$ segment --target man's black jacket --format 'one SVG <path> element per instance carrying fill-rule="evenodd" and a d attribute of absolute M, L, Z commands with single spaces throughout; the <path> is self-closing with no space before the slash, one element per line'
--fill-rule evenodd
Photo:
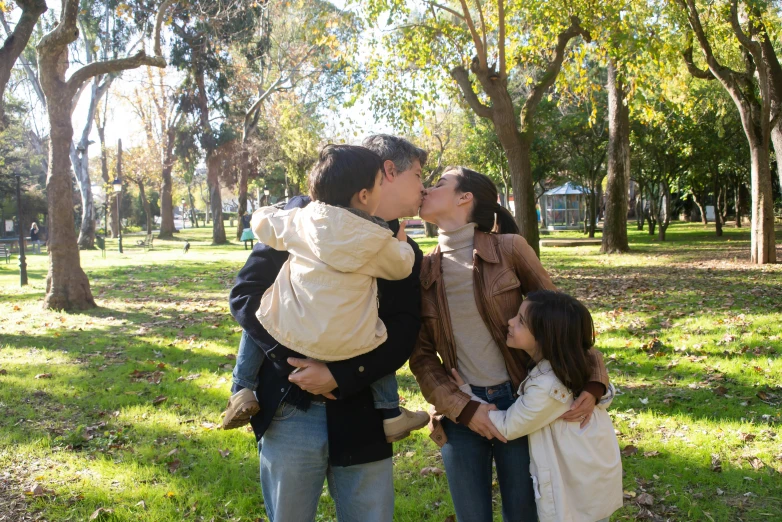
<path fill-rule="evenodd" d="M 416 242 L 407 238 L 415 253 L 415 263 L 410 277 L 399 281 L 378 280 L 379 304 L 379 316 L 387 326 L 388 340 L 371 352 L 348 360 L 326 363 L 338 385 L 334 393 L 338 400 L 326 400 L 330 464 L 338 467 L 378 461 L 392 456 L 392 445 L 386 442 L 380 413 L 373 408 L 373 398 L 368 386 L 379 378 L 395 371 L 405 364 L 412 352 L 420 329 L 420 286 L 419 281 L 422 253 Z M 244 330 L 265 351 L 265 359 L 259 375 L 258 397 L 262 411 L 250 420 L 257 439 L 261 438 L 270 424 L 275 410 L 291 391 L 292 384 L 287 379 L 293 368 L 286 363 L 287 357 L 303 357 L 279 344 L 265 330 L 255 316 L 263 294 L 272 285 L 288 255 L 258 242 L 253 249 L 245 265 L 239 273 L 229 298 L 231 313 Z M 309 203 L 309 198 L 298 196 L 291 199 L 286 208 L 303 207 Z M 398 220 L 388 223 L 395 234 L 399 228 Z M 303 393 L 296 387 L 293 392 Z"/>

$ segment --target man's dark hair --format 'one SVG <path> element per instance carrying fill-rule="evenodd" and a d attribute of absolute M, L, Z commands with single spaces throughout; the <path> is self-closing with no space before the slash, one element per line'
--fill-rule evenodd
<path fill-rule="evenodd" d="M 378 174 L 382 169 L 382 161 L 377 154 L 365 147 L 346 145 L 335 145 L 331 144 L 325 146 L 320 152 L 317 164 L 313 168 L 309 177 L 309 192 L 312 199 L 331 205 L 348 207 L 354 195 L 364 189 L 373 190 Z"/>
<path fill-rule="evenodd" d="M 589 350 L 595 345 L 595 332 L 591 314 L 581 302 L 569 295 L 554 291 L 542 290 L 530 292 L 524 301 L 529 302 L 524 320 L 538 345 L 543 358 L 548 360 L 557 378 L 571 390 L 577 398 L 591 377 L 593 368 Z"/>
<path fill-rule="evenodd" d="M 367 148 L 378 154 L 383 162 L 388 160 L 392 161 L 398 171 L 405 171 L 411 168 L 414 160 L 418 160 L 421 166 L 424 166 L 428 158 L 428 152 L 414 145 L 406 139 L 400 137 L 384 134 L 369 135 L 363 142 L 362 145 Z"/>

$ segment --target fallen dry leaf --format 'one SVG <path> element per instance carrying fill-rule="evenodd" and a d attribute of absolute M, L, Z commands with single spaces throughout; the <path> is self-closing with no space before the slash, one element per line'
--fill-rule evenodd
<path fill-rule="evenodd" d="M 648 493 L 642 493 L 637 497 L 636 501 L 639 505 L 652 506 L 653 506 L 654 502 L 654 499 L 652 495 Z"/>
<path fill-rule="evenodd" d="M 179 459 L 175 459 L 168 464 L 168 469 L 171 474 L 175 473 L 182 463 Z"/>
<path fill-rule="evenodd" d="M 167 401 L 167 397 L 162 395 L 161 395 L 153 399 L 152 403 L 153 405 L 157 405 Z"/>
<path fill-rule="evenodd" d="M 718 387 L 714 389 L 714 393 L 719 396 L 725 396 L 728 391 L 726 387 L 722 386 L 718 386 Z"/>
<path fill-rule="evenodd" d="M 711 457 L 711 470 L 718 473 L 722 472 L 721 459 L 719 455 L 717 454 L 712 454 Z"/>
<path fill-rule="evenodd" d="M 658 456 L 660 455 L 659 451 L 653 450 L 655 451 L 644 452 L 643 455 L 645 458 L 649 458 Z"/>
<path fill-rule="evenodd" d="M 758 458 L 756 457 L 752 457 L 749 461 L 750 465 L 756 470 L 761 470 L 764 466 L 763 462 Z"/>
<path fill-rule="evenodd" d="M 6 375 L 8 373 L 7 370 L 3 369 L 0 369 L 0 375 Z"/>
<path fill-rule="evenodd" d="M 756 437 L 754 434 L 748 433 L 740 433 L 739 436 L 740 440 L 747 442 L 753 441 Z"/>
<path fill-rule="evenodd" d="M 223 458 L 225 458 L 229 456 L 230 452 L 228 449 L 222 450 L 223 449 L 219 450 L 218 450 L 220 454 Z"/>
<path fill-rule="evenodd" d="M 143 509 L 146 509 L 146 504 L 144 500 L 142 500 L 135 504 L 135 506 L 140 507 Z"/>
<path fill-rule="evenodd" d="M 421 476 L 425 476 L 432 475 L 439 476 L 444 474 L 444 470 L 441 469 L 436 467 L 426 467 L 422 469 L 421 468 L 420 474 Z"/>
<path fill-rule="evenodd" d="M 52 378 L 52 374 L 50 373 L 41 373 L 43 374 L 38 374 L 33 378 L 38 379 L 48 379 Z"/>
<path fill-rule="evenodd" d="M 633 445 L 627 445 L 621 452 L 622 456 L 628 457 L 634 455 L 638 453 L 638 448 Z"/>
<path fill-rule="evenodd" d="M 96 510 L 90 515 L 89 520 L 89 521 L 93 521 L 97 520 L 105 515 L 112 514 L 114 510 L 107 508 L 105 508 L 101 507 Z"/>

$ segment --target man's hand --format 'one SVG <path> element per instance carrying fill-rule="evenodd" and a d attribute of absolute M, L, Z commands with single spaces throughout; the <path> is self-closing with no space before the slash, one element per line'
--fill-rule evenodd
<path fill-rule="evenodd" d="M 397 239 L 401 242 L 407 242 L 406 227 L 408 223 L 407 221 L 401 221 L 400 224 L 400 228 L 396 236 Z"/>
<path fill-rule="evenodd" d="M 508 441 L 499 432 L 493 424 L 488 415 L 488 411 L 497 410 L 496 406 L 492 404 L 481 404 L 473 416 L 467 426 L 473 431 L 490 440 L 495 438 L 504 443 Z"/>
<path fill-rule="evenodd" d="M 288 358 L 287 363 L 297 368 L 294 372 L 289 375 L 289 381 L 298 386 L 303 390 L 315 395 L 322 395 L 330 399 L 337 399 L 331 392 L 337 388 L 337 384 L 326 364 L 321 362 L 310 359 Z"/>
<path fill-rule="evenodd" d="M 561 416 L 560 418 L 567 422 L 579 422 L 582 429 L 587 425 L 596 406 L 596 401 L 594 396 L 588 392 L 583 391 L 571 406 L 570 410 Z"/>

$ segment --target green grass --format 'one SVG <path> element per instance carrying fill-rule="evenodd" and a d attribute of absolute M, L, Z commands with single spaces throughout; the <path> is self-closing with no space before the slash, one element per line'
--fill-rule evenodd
<path fill-rule="evenodd" d="M 109 241 L 106 260 L 97 251 L 82 252 L 82 262 L 100 308 L 87 313 L 69 314 L 41 310 L 45 288 L 46 256 L 27 256 L 31 285 L 20 291 L 16 261 L 0 267 L 0 513 L 14 503 L 53 521 L 85 520 L 100 507 L 111 509 L 100 520 L 265 520 L 258 478 L 258 457 L 253 435 L 246 430 L 222 431 L 215 429 L 229 393 L 230 367 L 241 335 L 227 308 L 227 293 L 248 253 L 238 244 L 210 247 L 206 228 L 180 234 L 191 242 L 190 254 L 181 254 L 182 241 L 157 241 L 151 253 L 129 246 L 123 256 L 116 253 L 116 242 Z M 642 507 L 657 516 L 677 520 L 771 520 L 782 510 L 782 440 L 780 410 L 782 395 L 782 265 L 754 267 L 747 264 L 749 230 L 727 229 L 723 239 L 698 224 L 673 224 L 663 244 L 641 232 L 630 230 L 632 253 L 610 257 L 599 255 L 597 246 L 543 249 L 542 260 L 559 287 L 583 299 L 593 313 L 612 380 L 621 390 L 611 410 L 622 448 L 632 445 L 639 451 L 624 458 L 626 505 L 613 519 L 649 516 L 634 500 L 649 492 L 655 504 Z M 443 467 L 436 447 L 422 431 L 395 446 L 396 520 L 440 522 L 453 512 L 445 476 L 420 476 L 422 467 Z M 409 408 L 424 407 L 424 400 L 407 368 L 399 373 L 402 394 Z M 334 520 L 334 505 L 324 492 L 318 519 Z M 42 496 L 26 495 L 37 483 L 44 489 Z M 712 471 L 712 455 L 719 459 L 722 472 Z M 420 240 L 425 249 L 433 248 L 434 240 Z"/>

